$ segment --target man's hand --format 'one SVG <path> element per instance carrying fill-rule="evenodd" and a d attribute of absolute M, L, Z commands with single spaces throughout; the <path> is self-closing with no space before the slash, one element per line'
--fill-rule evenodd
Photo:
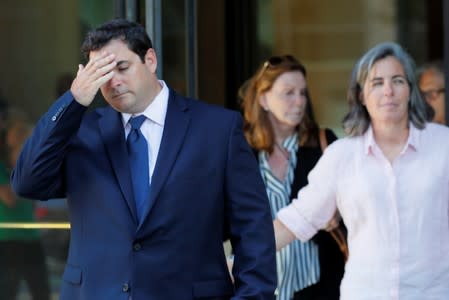
<path fill-rule="evenodd" d="M 70 89 L 76 101 L 85 106 L 89 106 L 93 100 L 100 87 L 111 79 L 114 74 L 113 70 L 116 65 L 114 54 L 104 52 L 96 57 L 91 57 L 88 63 L 84 66 L 80 64 L 77 75 L 72 84 Z"/>

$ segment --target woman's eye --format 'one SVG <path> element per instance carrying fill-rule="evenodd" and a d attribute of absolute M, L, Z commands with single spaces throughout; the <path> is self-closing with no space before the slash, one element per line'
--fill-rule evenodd
<path fill-rule="evenodd" d="M 401 78 L 397 78 L 393 80 L 393 83 L 398 84 L 404 84 L 405 82 L 405 80 Z"/>

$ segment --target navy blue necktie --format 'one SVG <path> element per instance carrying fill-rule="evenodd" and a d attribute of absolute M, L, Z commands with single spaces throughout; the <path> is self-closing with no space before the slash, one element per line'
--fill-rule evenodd
<path fill-rule="evenodd" d="M 142 124 L 146 118 L 143 114 L 136 117 L 132 117 L 129 121 L 131 126 L 131 130 L 127 138 L 127 147 L 132 179 L 137 216 L 140 223 L 145 206 L 148 201 L 150 188 L 149 183 L 149 171 L 148 148 L 147 142 L 140 129 Z"/>

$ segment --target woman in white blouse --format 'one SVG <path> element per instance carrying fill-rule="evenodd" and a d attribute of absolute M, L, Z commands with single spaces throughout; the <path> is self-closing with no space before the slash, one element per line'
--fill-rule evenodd
<path fill-rule="evenodd" d="M 327 224 L 338 208 L 348 230 L 349 256 L 341 286 L 341 300 L 390 299 L 420 300 L 425 299 L 449 299 L 449 128 L 428 122 L 429 117 L 415 80 L 413 59 L 396 43 L 382 43 L 369 50 L 358 62 L 354 68 L 348 94 L 350 110 L 344 120 L 344 127 L 349 137 L 337 141 L 330 145 L 316 166 L 309 174 L 309 184 L 298 192 L 297 198 L 288 206 L 280 210 L 274 223 L 277 247 L 281 248 L 296 239 L 306 241 Z"/>

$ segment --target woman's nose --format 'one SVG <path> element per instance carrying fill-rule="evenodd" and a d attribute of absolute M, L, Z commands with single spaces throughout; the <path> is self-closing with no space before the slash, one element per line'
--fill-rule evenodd
<path fill-rule="evenodd" d="M 384 94 L 387 95 L 391 95 L 393 92 L 393 83 L 388 81 L 384 83 Z"/>

